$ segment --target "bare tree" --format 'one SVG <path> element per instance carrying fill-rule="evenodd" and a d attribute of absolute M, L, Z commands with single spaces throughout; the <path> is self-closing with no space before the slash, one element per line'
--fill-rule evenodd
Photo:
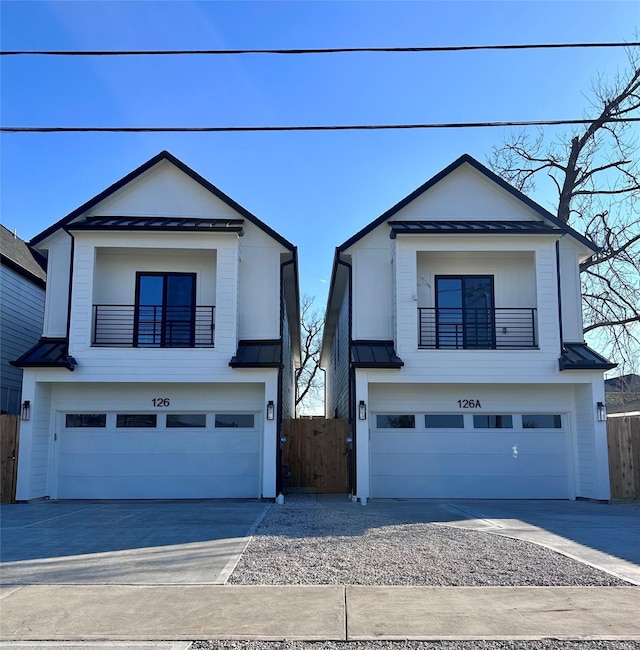
<path fill-rule="evenodd" d="M 301 364 L 295 373 L 296 395 L 295 400 L 296 412 L 318 410 L 322 403 L 323 381 L 320 365 L 320 355 L 322 340 L 323 317 L 314 306 L 314 297 L 303 295 L 301 301 Z"/>
<path fill-rule="evenodd" d="M 591 239 L 600 247 L 600 251 L 581 265 L 583 297 L 584 332 L 607 354 L 630 370 L 637 368 L 640 331 L 640 150 L 638 123 L 628 121 L 640 115 L 640 52 L 637 48 L 628 50 L 630 67 L 610 81 L 598 76 L 593 83 L 591 105 L 585 118 L 592 121 L 548 142 L 541 130 L 534 139 L 523 133 L 515 134 L 501 146 L 494 148 L 489 164 L 499 175 L 525 193 L 534 189 L 536 180 L 547 177 L 558 192 L 557 217 Z"/>

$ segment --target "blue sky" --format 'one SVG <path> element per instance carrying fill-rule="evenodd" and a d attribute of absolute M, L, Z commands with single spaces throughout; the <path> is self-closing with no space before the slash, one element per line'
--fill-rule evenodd
<path fill-rule="evenodd" d="M 626 62 L 624 51 L 611 49 L 577 50 L 281 56 L 268 55 L 161 57 L 2 57 L 1 122 L 7 126 L 179 126 L 357 124 L 581 118 L 587 108 L 591 79 L 599 72 L 610 76 Z M 163 149 L 167 149 L 300 248 L 301 292 L 316 296 L 319 309 L 324 307 L 334 248 L 466 151 L 484 163 L 493 145 L 499 145 L 509 132 L 504 128 L 469 130 L 279 133 L 158 134 L 2 134 L 1 143 L 2 222 L 26 241 Z M 407 46 L 613 41 L 635 40 L 640 22 L 640 3 L 635 1 L 371 2 L 180 2 L 140 1 L 47 2 L 26 1 L 1 3 L 2 49 L 182 49 Z M 532 197 L 551 210 L 553 196 L 542 187 Z M 559 127 L 545 131 L 551 137 Z"/>

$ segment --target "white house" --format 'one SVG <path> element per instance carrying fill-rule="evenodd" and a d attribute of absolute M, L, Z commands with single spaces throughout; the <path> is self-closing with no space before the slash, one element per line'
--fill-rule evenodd
<path fill-rule="evenodd" d="M 603 371 L 614 366 L 583 343 L 579 264 L 598 248 L 468 155 L 464 155 L 336 249 L 326 316 L 321 365 L 326 369 L 326 415 L 350 418 L 351 490 L 357 498 L 579 498 L 608 499 L 609 493 Z"/>
<path fill-rule="evenodd" d="M 279 481 L 281 419 L 294 416 L 294 368 L 300 353 L 297 248 L 169 153 L 162 152 L 34 238 L 31 244 L 47 258 L 48 279 L 43 333 L 39 343 L 13 363 L 24 370 L 23 403 L 28 403 L 28 419 L 22 422 L 18 470 L 17 500 L 68 499 L 275 497 Z"/>

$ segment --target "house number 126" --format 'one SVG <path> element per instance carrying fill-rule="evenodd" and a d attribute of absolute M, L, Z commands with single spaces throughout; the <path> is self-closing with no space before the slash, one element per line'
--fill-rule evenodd
<path fill-rule="evenodd" d="M 481 404 L 479 400 L 473 399 L 465 399 L 463 400 L 458 400 L 457 402 L 460 408 L 470 408 L 472 409 L 477 408 L 481 408 Z"/>
<path fill-rule="evenodd" d="M 170 398 L 166 397 L 162 398 L 153 398 L 152 401 L 154 407 L 166 407 L 170 406 Z"/>

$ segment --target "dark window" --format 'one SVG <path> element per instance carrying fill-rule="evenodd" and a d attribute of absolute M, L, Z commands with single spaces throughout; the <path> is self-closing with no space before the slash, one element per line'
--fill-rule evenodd
<path fill-rule="evenodd" d="M 512 419 L 512 415 L 474 415 L 474 428 L 478 429 L 487 428 L 492 429 L 513 428 Z"/>
<path fill-rule="evenodd" d="M 81 414 L 66 414 L 65 419 L 65 426 L 68 428 L 104 428 L 106 425 L 106 414 L 93 414 L 83 413 Z"/>
<path fill-rule="evenodd" d="M 436 336 L 438 348 L 465 349 L 489 349 L 495 347 L 495 328 L 493 276 L 436 276 Z"/>
<path fill-rule="evenodd" d="M 403 415 L 398 415 L 385 414 L 381 415 L 377 415 L 377 428 L 381 429 L 384 428 L 415 428 L 415 416 L 407 414 Z"/>
<path fill-rule="evenodd" d="M 560 414 L 529 414 L 525 415 L 522 415 L 523 428 L 534 428 L 557 429 L 562 428 L 562 419 Z"/>
<path fill-rule="evenodd" d="M 141 273 L 137 273 L 135 326 L 135 345 L 139 347 L 193 347 L 195 342 L 195 299 L 196 275 L 191 273 Z"/>
<path fill-rule="evenodd" d="M 166 428 L 201 428 L 206 427 L 206 414 L 168 414 L 166 420 Z"/>
<path fill-rule="evenodd" d="M 254 414 L 216 414 L 215 419 L 215 428 L 254 428 Z"/>
<path fill-rule="evenodd" d="M 464 416 L 460 414 L 427 414 L 425 417 L 425 427 L 429 429 L 445 428 L 464 429 Z"/>
<path fill-rule="evenodd" d="M 117 414 L 116 425 L 119 428 L 155 428 L 157 425 L 157 414 Z"/>

